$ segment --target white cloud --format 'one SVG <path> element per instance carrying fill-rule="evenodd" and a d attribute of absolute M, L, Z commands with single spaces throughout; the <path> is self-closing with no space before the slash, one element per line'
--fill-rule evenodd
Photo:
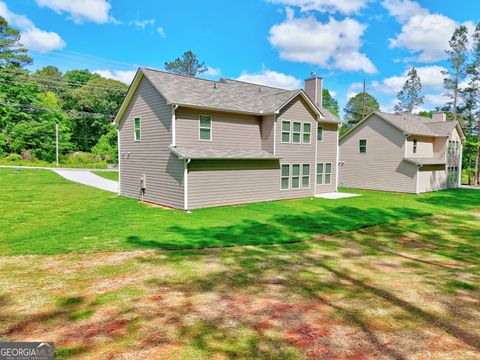
<path fill-rule="evenodd" d="M 423 90 L 437 90 L 442 89 L 444 76 L 441 72 L 447 70 L 447 69 L 441 66 L 429 66 L 417 67 L 416 69 L 421 81 Z M 412 68 L 408 67 L 401 75 L 389 77 L 381 81 L 373 81 L 370 87 L 374 90 L 382 93 L 391 95 L 396 94 L 400 91 L 407 79 L 407 73 Z"/>
<path fill-rule="evenodd" d="M 356 95 L 363 90 L 363 83 L 359 82 L 353 82 L 349 87 L 347 91 L 346 100 L 347 101 L 352 97 Z"/>
<path fill-rule="evenodd" d="M 155 19 L 146 19 L 144 20 L 138 20 L 130 21 L 129 24 L 130 25 L 143 29 L 145 29 L 146 26 L 154 26 L 156 21 Z"/>
<path fill-rule="evenodd" d="M 203 73 L 202 74 L 202 75 L 213 76 L 219 76 L 221 73 L 221 69 L 219 68 L 215 68 L 208 66 L 207 67 L 207 71 Z"/>
<path fill-rule="evenodd" d="M 316 11 L 324 13 L 333 13 L 338 12 L 344 14 L 349 14 L 356 13 L 367 5 L 370 0 L 268 0 L 272 3 L 288 6 L 299 7 L 302 12 L 312 11 Z"/>
<path fill-rule="evenodd" d="M 133 71 L 127 70 L 110 70 L 107 69 L 103 70 L 96 70 L 92 73 L 96 73 L 103 77 L 120 81 L 124 83 L 129 85 L 133 79 L 136 73 L 136 71 L 132 70 Z"/>
<path fill-rule="evenodd" d="M 314 64 L 329 69 L 337 69 L 347 71 L 363 71 L 367 73 L 376 73 L 376 68 L 367 56 L 359 51 L 362 45 L 361 38 L 367 26 L 351 18 L 346 18 L 342 20 L 337 20 L 332 17 L 325 23 L 318 21 L 313 15 L 296 18 L 293 9 L 286 8 L 287 18 L 281 23 L 271 27 L 269 39 L 272 46 L 278 49 L 281 58 L 286 60 Z"/>
<path fill-rule="evenodd" d="M 65 13 L 69 14 L 72 20 L 77 23 L 80 23 L 84 21 L 90 21 L 98 23 L 117 22 L 110 14 L 111 5 L 108 0 L 36 0 L 37 4 L 42 7 L 47 7 L 60 14 Z"/>
<path fill-rule="evenodd" d="M 444 105 L 448 102 L 450 101 L 449 97 L 447 96 L 443 93 L 438 93 L 436 94 L 426 94 L 425 97 L 425 104 L 430 108 L 435 108 L 435 107 Z"/>
<path fill-rule="evenodd" d="M 333 97 L 335 97 L 337 93 L 335 91 L 331 90 L 329 90 L 330 95 Z"/>
<path fill-rule="evenodd" d="M 166 36 L 165 29 L 164 31 L 163 27 L 157 27 L 157 29 L 156 29 L 158 34 L 162 37 L 165 38 Z"/>
<path fill-rule="evenodd" d="M 398 22 L 402 24 L 401 32 L 394 38 L 390 39 L 390 48 L 394 47 L 403 48 L 416 56 L 410 60 L 427 63 L 443 60 L 447 57 L 445 50 L 449 47 L 448 43 L 455 29 L 460 24 L 455 21 L 441 14 L 432 14 L 416 2 L 409 0 L 383 0 L 382 4 L 388 11 L 390 15 L 396 18 Z M 463 24 L 473 29 L 473 25 L 470 21 Z"/>
<path fill-rule="evenodd" d="M 269 86 L 285 89 L 300 89 L 302 86 L 301 80 L 298 79 L 293 76 L 267 69 L 263 69 L 261 72 L 255 73 L 251 73 L 244 71 L 237 79 L 237 80 L 259 84 Z"/>
<path fill-rule="evenodd" d="M 41 52 L 50 52 L 50 51 L 64 48 L 66 45 L 65 41 L 56 33 L 42 30 L 35 26 L 31 20 L 24 16 L 11 12 L 3 1 L 0 1 L 0 15 L 6 19 L 11 25 L 20 29 L 21 33 L 21 42 L 27 49 L 34 50 Z"/>

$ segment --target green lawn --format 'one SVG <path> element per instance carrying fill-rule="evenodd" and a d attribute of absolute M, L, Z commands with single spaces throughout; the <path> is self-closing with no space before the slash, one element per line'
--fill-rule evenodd
<path fill-rule="evenodd" d="M 448 213 L 451 209 L 464 210 L 480 206 L 480 192 L 472 190 L 458 190 L 427 194 L 422 196 L 363 191 L 361 197 L 340 200 L 304 199 L 253 204 L 242 206 L 194 210 L 190 215 L 178 210 L 165 210 L 142 204 L 135 200 L 119 197 L 113 194 L 71 182 L 49 171 L 41 170 L 28 170 L 0 169 L 0 229 L 0 252 L 5 255 L 32 254 L 55 254 L 92 251 L 167 248 L 172 249 L 243 245 L 259 245 L 287 243 L 310 239 L 320 234 L 331 234 L 389 222 L 401 219 L 416 218 L 434 214 Z"/>
<path fill-rule="evenodd" d="M 118 171 L 93 171 L 94 174 L 104 178 L 110 180 L 118 181 Z"/>

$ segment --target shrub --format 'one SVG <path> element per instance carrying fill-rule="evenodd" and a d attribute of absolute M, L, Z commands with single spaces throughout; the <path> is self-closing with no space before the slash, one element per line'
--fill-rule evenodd
<path fill-rule="evenodd" d="M 22 160 L 22 156 L 18 154 L 12 153 L 5 158 L 6 161 L 13 162 L 21 161 Z"/>
<path fill-rule="evenodd" d="M 29 161 L 33 160 L 33 157 L 31 153 L 29 152 L 31 151 L 26 150 L 22 150 L 20 154 L 23 160 L 25 160 Z"/>

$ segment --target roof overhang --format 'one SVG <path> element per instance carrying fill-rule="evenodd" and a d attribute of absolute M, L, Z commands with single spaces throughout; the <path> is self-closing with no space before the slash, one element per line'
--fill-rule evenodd
<path fill-rule="evenodd" d="M 141 68 L 139 68 L 136 73 L 134 78 L 128 89 L 124 99 L 116 115 L 114 120 L 114 124 L 118 127 L 123 116 L 128 107 L 133 96 L 140 82 L 144 76 L 143 71 L 142 73 Z"/>
<path fill-rule="evenodd" d="M 169 150 L 181 160 L 278 160 L 282 158 L 281 156 L 274 155 L 265 151 L 253 150 L 229 149 L 198 148 L 198 149 L 168 146 Z"/>
<path fill-rule="evenodd" d="M 438 165 L 446 165 L 447 163 L 446 161 L 441 159 L 427 158 L 412 158 L 405 157 L 403 160 L 414 164 L 418 166 Z"/>

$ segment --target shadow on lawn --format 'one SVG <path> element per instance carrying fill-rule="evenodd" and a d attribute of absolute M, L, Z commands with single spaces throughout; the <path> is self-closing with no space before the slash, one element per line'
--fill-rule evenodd
<path fill-rule="evenodd" d="M 244 220 L 240 223 L 234 225 L 211 227 L 191 228 L 176 226 L 169 228 L 169 232 L 181 234 L 186 241 L 176 242 L 160 239 L 143 239 L 134 235 L 128 236 L 127 241 L 137 247 L 146 248 L 181 249 L 215 247 L 224 247 L 244 245 L 267 245 L 297 242 L 310 239 L 315 235 L 326 235 L 344 231 L 354 230 L 369 226 L 383 224 L 391 221 L 408 218 L 415 218 L 431 214 L 424 211 L 402 208 L 393 208 L 386 210 L 373 208 L 363 209 L 346 206 L 329 207 L 321 211 L 300 213 L 289 215 L 277 215 L 270 218 L 265 223 L 253 220 Z"/>

